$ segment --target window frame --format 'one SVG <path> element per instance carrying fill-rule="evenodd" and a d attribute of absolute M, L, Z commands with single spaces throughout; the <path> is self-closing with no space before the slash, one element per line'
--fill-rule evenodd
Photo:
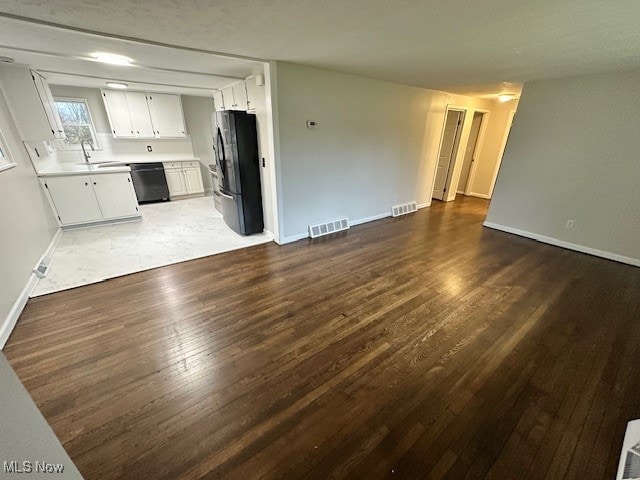
<path fill-rule="evenodd" d="M 86 108 L 90 123 L 88 124 L 90 131 L 95 151 L 96 150 L 101 150 L 101 148 L 98 140 L 95 126 L 87 98 L 81 97 L 54 96 L 54 102 L 57 110 L 57 102 L 85 103 L 84 104 Z M 60 140 L 56 142 L 56 149 L 61 150 L 81 150 L 81 144 L 69 144 L 63 139 Z M 65 124 L 61 118 L 62 126 L 69 125 L 83 126 L 87 124 Z"/>
<path fill-rule="evenodd" d="M 0 172 L 13 168 L 17 165 L 7 145 L 7 143 L 3 134 L 0 130 Z"/>

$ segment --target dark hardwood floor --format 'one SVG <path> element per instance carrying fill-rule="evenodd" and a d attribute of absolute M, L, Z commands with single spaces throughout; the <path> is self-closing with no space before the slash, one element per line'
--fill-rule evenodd
<path fill-rule="evenodd" d="M 272 479 L 484 478 L 489 479 L 613 479 L 627 420 L 640 417 L 640 269 L 557 248 L 482 227 L 488 202 L 464 197 L 451 204 L 438 203 L 409 217 L 382 220 L 353 228 L 344 236 L 317 241 L 303 241 L 282 247 L 268 244 L 161 268 L 30 300 L 4 353 L 86 479 L 164 479 L 185 478 Z"/>

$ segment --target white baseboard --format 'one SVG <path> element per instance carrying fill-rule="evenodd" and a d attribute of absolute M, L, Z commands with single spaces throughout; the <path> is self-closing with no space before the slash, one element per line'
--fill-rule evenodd
<path fill-rule="evenodd" d="M 354 226 L 366 223 L 373 221 L 379 220 L 383 218 L 390 217 L 391 215 L 391 211 L 367 217 L 350 221 L 350 226 Z"/>
<path fill-rule="evenodd" d="M 264 228 L 263 233 L 272 240 L 275 240 L 275 238 L 274 234 L 270 231 Z"/>
<path fill-rule="evenodd" d="M 0 349 L 3 349 L 16 324 L 19 317 L 37 283 L 38 277 L 32 272 L 26 284 L 0 328 Z"/>
<path fill-rule="evenodd" d="M 37 284 L 38 278 L 32 271 L 25 286 L 20 293 L 17 299 L 0 327 L 0 349 L 3 349 L 13 330 L 14 329 L 19 317 L 23 310 L 34 289 Z M 51 257 L 57 246 L 62 235 L 62 229 L 58 229 L 45 252 L 44 255 Z"/>
<path fill-rule="evenodd" d="M 640 267 L 640 259 L 625 256 L 569 242 L 527 231 L 485 221 L 483 225 L 489 228 L 517 235 L 535 240 L 544 243 L 595 256 L 631 265 Z"/>
<path fill-rule="evenodd" d="M 298 234 L 284 237 L 283 236 L 282 241 L 280 244 L 282 245 L 290 243 L 304 239 L 309 237 L 309 233 L 305 231 L 305 233 Z"/>
<path fill-rule="evenodd" d="M 471 192 L 470 191 L 469 196 L 481 198 L 486 199 L 491 199 L 491 196 L 489 195 L 478 193 Z"/>
<path fill-rule="evenodd" d="M 378 220 L 392 216 L 390 211 L 388 212 L 382 213 L 371 216 L 349 221 L 350 222 L 350 226 L 354 226 Z M 281 245 L 301 240 L 309 237 L 308 231 L 300 234 L 288 236 L 283 238 Z M 419 208 L 423 208 L 430 205 L 428 204 L 422 204 L 417 207 Z"/>
<path fill-rule="evenodd" d="M 431 206 L 431 202 L 426 203 L 418 204 L 417 207 L 419 209 L 425 208 Z"/>

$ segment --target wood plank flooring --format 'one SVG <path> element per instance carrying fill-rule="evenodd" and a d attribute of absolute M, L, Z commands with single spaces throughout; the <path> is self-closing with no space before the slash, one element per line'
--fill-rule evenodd
<path fill-rule="evenodd" d="M 157 269 L 30 300 L 4 353 L 86 479 L 169 479 L 180 478 L 253 479 L 608 479 L 614 477 L 626 422 L 640 415 L 640 269 L 482 228 L 488 202 L 463 197 L 450 205 L 439 203 L 410 216 L 378 221 L 353 228 L 344 236 L 283 246 L 267 244 Z"/>

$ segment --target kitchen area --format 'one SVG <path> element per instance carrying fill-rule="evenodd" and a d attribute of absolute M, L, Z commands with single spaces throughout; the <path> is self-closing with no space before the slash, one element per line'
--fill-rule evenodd
<path fill-rule="evenodd" d="M 92 53 L 67 52 L 53 59 L 18 48 L 0 48 L 0 85 L 34 170 L 59 229 L 52 250 L 45 253 L 34 270 L 39 279 L 32 296 L 68 289 L 139 271 L 272 241 L 270 225 L 274 216 L 269 201 L 268 148 L 264 70 L 259 62 L 219 60 L 218 69 L 223 73 L 201 72 L 201 58 L 185 59 L 181 52 L 143 45 L 101 45 Z M 182 56 L 184 71 L 162 65 L 142 64 L 143 50 L 155 60 L 165 56 Z M 79 34 L 65 31 L 66 36 Z"/>

